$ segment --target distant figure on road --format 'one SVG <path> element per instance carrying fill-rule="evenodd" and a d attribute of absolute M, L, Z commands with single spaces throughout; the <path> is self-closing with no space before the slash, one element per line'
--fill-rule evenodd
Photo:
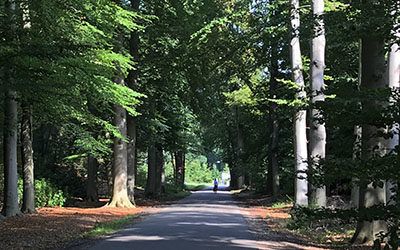
<path fill-rule="evenodd" d="M 214 186 L 213 191 L 216 193 L 218 189 L 218 181 L 216 177 L 214 180 Z"/>

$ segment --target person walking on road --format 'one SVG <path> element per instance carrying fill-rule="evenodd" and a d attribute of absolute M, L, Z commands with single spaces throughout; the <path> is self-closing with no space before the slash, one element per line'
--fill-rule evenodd
<path fill-rule="evenodd" d="M 218 189 L 218 181 L 216 177 L 214 180 L 214 186 L 213 191 L 216 193 Z"/>

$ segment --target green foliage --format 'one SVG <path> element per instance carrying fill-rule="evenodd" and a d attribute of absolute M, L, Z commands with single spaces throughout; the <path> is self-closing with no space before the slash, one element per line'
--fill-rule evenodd
<path fill-rule="evenodd" d="M 35 204 L 37 208 L 44 207 L 50 207 L 63 206 L 67 199 L 65 193 L 47 180 L 42 178 L 42 179 L 35 180 Z M 22 204 L 23 184 L 22 178 L 18 180 L 18 193 L 20 200 L 20 204 Z"/>
<path fill-rule="evenodd" d="M 213 174 L 213 170 L 209 169 L 207 165 L 204 161 L 204 159 L 200 159 L 198 158 L 187 162 L 185 172 L 185 181 L 191 183 L 211 183 L 216 173 L 214 172 Z"/>

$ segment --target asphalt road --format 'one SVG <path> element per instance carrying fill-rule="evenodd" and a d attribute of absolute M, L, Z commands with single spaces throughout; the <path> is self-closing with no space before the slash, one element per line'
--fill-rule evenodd
<path fill-rule="evenodd" d="M 219 191 L 215 193 L 211 190 L 204 190 L 196 192 L 174 205 L 162 209 L 159 213 L 149 216 L 142 221 L 131 226 L 110 237 L 100 241 L 89 249 L 95 250 L 112 249 L 136 249 L 140 250 L 153 249 L 172 249 L 176 250 L 183 249 L 187 250 L 208 249 L 258 249 L 257 244 L 252 235 L 244 218 L 240 209 L 228 191 Z"/>

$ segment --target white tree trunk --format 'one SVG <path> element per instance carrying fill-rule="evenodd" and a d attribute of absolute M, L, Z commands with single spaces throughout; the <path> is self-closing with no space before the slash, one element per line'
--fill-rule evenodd
<path fill-rule="evenodd" d="M 294 142 L 295 164 L 296 177 L 295 180 L 295 205 L 300 206 L 308 206 L 308 198 L 307 194 L 308 190 L 308 184 L 306 171 L 308 170 L 308 162 L 307 164 L 308 156 L 307 148 L 306 125 L 306 110 L 298 110 L 294 117 Z M 301 100 L 306 98 L 306 93 L 304 89 L 304 80 L 302 71 L 303 69 L 301 55 L 299 32 L 300 24 L 299 0 L 290 0 L 291 9 L 290 19 L 291 17 L 291 29 L 292 35 L 290 45 L 292 75 L 293 81 L 297 84 L 298 90 L 296 98 Z"/>
<path fill-rule="evenodd" d="M 34 176 L 33 148 L 32 143 L 33 143 L 32 126 L 32 106 L 28 104 L 29 105 L 22 105 L 21 135 L 21 140 L 23 171 L 23 195 L 22 212 L 27 213 L 32 213 L 36 212 L 35 205 L 35 199 Z"/>
<path fill-rule="evenodd" d="M 325 35 L 325 30 L 323 18 L 324 10 L 324 0 L 312 0 L 312 7 L 314 19 L 314 35 L 312 40 L 311 61 L 311 83 L 312 95 L 311 99 L 313 104 L 325 101 L 324 90 L 324 80 L 325 58 L 325 46 L 326 42 Z M 312 166 L 311 169 L 313 169 L 319 165 L 320 161 L 325 159 L 326 132 L 325 128 L 325 124 L 320 121 L 323 118 L 320 110 L 313 108 L 311 111 L 311 116 L 310 141 L 309 147 L 310 153 L 310 158 Z M 326 187 L 323 186 L 318 188 L 311 188 L 310 205 L 315 205 L 321 207 L 326 207 Z"/>
<path fill-rule="evenodd" d="M 18 114 L 18 104 L 16 99 L 17 97 L 16 91 L 8 90 L 6 94 L 5 103 L 5 113 L 4 136 L 4 202 L 2 214 L 7 217 L 15 216 L 20 213 L 19 209 L 18 198 L 18 188 L 17 181 L 18 183 L 17 164 L 17 150 L 18 128 L 17 124 L 18 120 L 17 116 Z"/>
<path fill-rule="evenodd" d="M 400 84 L 400 47 L 398 43 L 395 43 L 391 46 L 388 58 L 388 86 L 394 90 L 399 90 Z M 393 204 L 395 196 L 397 192 L 398 186 L 397 188 L 398 183 L 394 180 L 388 180 L 386 188 L 386 200 L 388 204 Z M 389 139 L 388 146 L 388 150 L 392 153 L 395 147 L 399 145 L 399 124 L 395 124 L 391 130 L 393 137 Z M 400 34 L 399 30 L 393 35 L 399 40 Z"/>

